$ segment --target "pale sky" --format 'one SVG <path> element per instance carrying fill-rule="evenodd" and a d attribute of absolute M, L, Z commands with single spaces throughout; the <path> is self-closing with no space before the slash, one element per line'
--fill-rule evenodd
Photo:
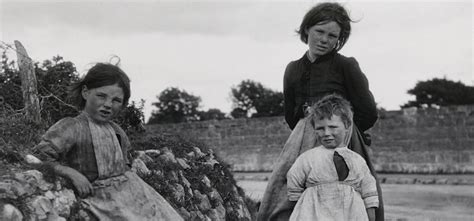
<path fill-rule="evenodd" d="M 107 62 L 113 54 L 121 57 L 121 67 L 132 79 L 132 100 L 146 99 L 145 112 L 147 120 L 153 108 L 152 103 L 157 101 L 156 96 L 167 87 L 178 87 L 202 98 L 201 109 L 218 108 L 227 113 L 231 111 L 230 89 L 245 79 L 257 81 L 269 88 L 282 91 L 283 72 L 289 62 L 300 58 L 308 48 L 295 33 L 304 14 L 319 1 L 243 1 L 239 0 L 211 1 L 122 1 L 114 0 L 100 1 L 0 0 L 0 32 L 2 41 L 12 44 L 14 40 L 20 40 L 34 61 L 42 61 L 58 55 L 75 64 L 79 73 L 84 75 L 94 62 Z M 367 77 L 376 101 L 384 109 L 395 110 L 412 98 L 406 93 L 408 89 L 413 88 L 417 82 L 438 77 L 462 82 L 470 86 L 474 86 L 473 61 L 473 5 L 471 1 L 426 1 L 387 0 L 382 2 L 374 1 L 342 1 L 356 23 L 352 24 L 352 34 L 340 54 L 356 58 Z"/>

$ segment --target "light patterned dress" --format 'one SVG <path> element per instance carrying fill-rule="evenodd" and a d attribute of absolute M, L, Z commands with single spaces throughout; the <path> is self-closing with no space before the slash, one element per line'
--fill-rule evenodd
<path fill-rule="evenodd" d="M 371 174 L 364 159 L 358 154 L 350 150 L 346 147 L 339 147 L 335 149 L 328 149 L 322 146 L 318 146 L 305 152 L 299 156 L 287 174 L 288 197 L 290 201 L 297 201 L 296 205 L 289 219 L 296 221 L 313 220 L 368 220 L 366 208 L 378 207 L 379 203 L 375 179 Z M 338 175 L 333 161 L 334 151 L 343 157 L 349 169 L 349 173 L 347 177 L 344 181 L 339 181 Z"/>
<path fill-rule="evenodd" d="M 92 121 L 87 114 L 84 112 L 75 118 L 64 118 L 51 127 L 44 135 L 41 142 L 35 148 L 35 155 L 44 161 L 42 169 L 51 170 L 57 164 L 66 165 L 85 175 L 92 184 L 94 189 L 94 195 L 80 200 L 81 205 L 97 219 L 103 221 L 144 221 L 148 220 L 165 221 L 182 221 L 181 217 L 164 198 L 136 174 L 130 171 L 128 166 L 127 153 L 131 143 L 121 128 L 113 122 L 98 124 Z"/>

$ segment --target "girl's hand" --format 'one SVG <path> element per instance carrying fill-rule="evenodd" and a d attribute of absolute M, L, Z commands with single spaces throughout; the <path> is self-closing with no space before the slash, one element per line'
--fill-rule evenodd
<path fill-rule="evenodd" d="M 92 185 L 86 177 L 75 169 L 65 166 L 60 165 L 56 165 L 54 168 L 55 172 L 59 175 L 67 178 L 71 180 L 72 183 L 76 189 L 80 197 L 83 198 L 93 194 L 93 190 L 94 190 Z"/>
<path fill-rule="evenodd" d="M 92 185 L 89 181 L 85 176 L 78 172 L 73 174 L 70 177 L 70 179 L 78 192 L 80 197 L 84 198 L 93 194 L 93 190 L 94 190 Z"/>

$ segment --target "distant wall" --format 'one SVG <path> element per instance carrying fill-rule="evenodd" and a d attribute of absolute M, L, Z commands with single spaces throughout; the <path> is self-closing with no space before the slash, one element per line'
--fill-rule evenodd
<path fill-rule="evenodd" d="M 406 109 L 399 111 L 390 111 L 382 114 L 375 126 L 370 131 L 372 138 L 371 155 L 377 171 L 387 172 L 434 173 L 474 173 L 474 106 L 455 106 L 436 109 Z M 227 162 L 232 165 L 235 171 L 270 171 L 291 131 L 286 124 L 283 117 L 270 117 L 266 118 L 243 119 L 174 124 L 152 125 L 146 126 L 151 133 L 181 133 L 208 144 Z"/>

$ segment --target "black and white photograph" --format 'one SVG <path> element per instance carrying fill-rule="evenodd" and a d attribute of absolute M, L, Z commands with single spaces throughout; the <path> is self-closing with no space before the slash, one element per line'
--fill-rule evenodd
<path fill-rule="evenodd" d="M 474 220 L 474 3 L 470 0 L 327 0 L 68 0 L 0 0 L 0 220 L 97 221 L 111 220 L 270 221 L 342 220 L 397 221 L 422 220 Z"/>

